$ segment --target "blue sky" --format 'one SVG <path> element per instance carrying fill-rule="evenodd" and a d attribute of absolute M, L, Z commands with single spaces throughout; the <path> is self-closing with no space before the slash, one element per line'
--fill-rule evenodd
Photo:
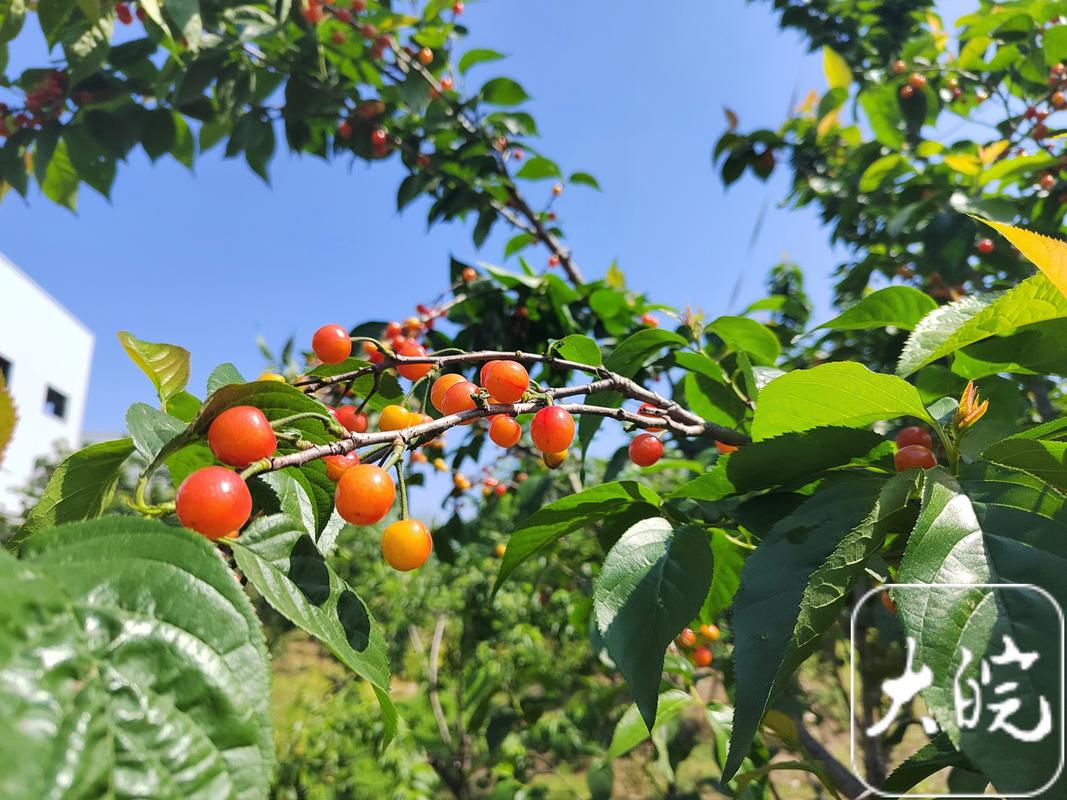
<path fill-rule="evenodd" d="M 465 19 L 473 32 L 464 47 L 492 47 L 509 54 L 509 60 L 471 72 L 472 83 L 504 73 L 524 83 L 542 131 L 541 149 L 568 171 L 582 169 L 597 175 L 604 191 L 570 188 L 557 205 L 577 261 L 589 276 L 598 276 L 616 258 L 631 284 L 658 302 L 696 306 L 713 315 L 735 311 L 760 294 L 765 270 L 785 253 L 805 267 L 820 315 L 826 315 L 829 271 L 837 261 L 814 214 L 777 208 L 788 187 L 782 170 L 768 185 L 747 179 L 725 191 L 710 163 L 711 148 L 724 126 L 723 106 L 734 108 L 745 127 L 781 122 L 795 99 L 824 86 L 819 57 L 807 54 L 797 35 L 779 32 L 768 4 L 727 0 L 672 3 L 669 12 L 646 3 L 555 0 L 523 2 L 468 2 Z M 200 394 L 211 367 L 230 360 L 251 376 L 263 365 L 254 342 L 258 333 L 275 345 L 294 332 L 302 342 L 322 323 L 403 317 L 438 293 L 446 281 L 449 256 L 501 263 L 503 236 L 492 239 L 476 254 L 464 224 L 426 229 L 423 206 L 396 214 L 394 197 L 401 171 L 396 164 L 350 167 L 280 153 L 273 162 L 270 188 L 238 161 L 225 161 L 215 151 L 198 162 L 195 176 L 168 159 L 152 165 L 139 155 L 120 171 L 110 203 L 85 189 L 76 215 L 32 195 L 28 204 L 9 196 L 0 207 L 1 250 L 97 333 L 97 345 L 85 426 L 88 431 L 119 431 L 127 405 L 151 397 L 151 387 L 123 353 L 114 335 L 125 328 L 146 339 L 180 344 L 193 351 L 193 390 Z M 756 245 L 748 244 L 763 209 L 768 215 Z M 738 277 L 743 281 L 740 302 L 728 307 Z"/>

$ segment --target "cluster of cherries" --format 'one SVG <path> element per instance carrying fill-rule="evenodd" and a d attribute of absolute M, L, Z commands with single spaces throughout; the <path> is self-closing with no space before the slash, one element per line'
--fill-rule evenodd
<path fill-rule="evenodd" d="M 54 70 L 26 92 L 24 109 L 13 112 L 6 104 L 0 103 L 0 137 L 10 136 L 22 128 L 39 126 L 58 118 L 66 108 L 65 101 L 68 85 L 68 77 L 66 71 Z"/>
<path fill-rule="evenodd" d="M 227 466 L 208 466 L 191 473 L 178 488 L 175 509 L 182 524 L 213 540 L 236 534 L 251 516 L 252 498 L 246 483 L 233 468 L 242 469 L 277 452 L 278 436 L 265 414 L 255 406 L 241 405 L 224 410 L 211 422 L 206 440 L 216 459 Z M 434 408 L 444 416 L 472 410 L 485 404 L 510 405 L 523 401 L 530 389 L 530 378 L 525 366 L 514 360 L 492 360 L 481 366 L 478 385 L 456 372 L 438 376 L 430 387 L 429 398 Z M 374 464 L 362 464 L 355 451 L 322 458 L 327 475 L 336 485 L 334 501 L 338 514 L 350 524 L 365 526 L 379 523 L 394 505 L 396 486 L 386 470 Z M 432 538 L 426 525 L 417 519 L 402 519 L 387 526 L 380 542 L 385 560 L 397 570 L 408 571 L 423 565 L 432 550 Z M 549 468 L 557 468 L 565 461 L 576 430 L 573 416 L 560 406 L 548 405 L 536 411 L 530 425 L 530 438 Z M 322 363 L 340 364 L 352 354 L 352 338 L 341 325 L 325 325 L 314 333 L 311 346 Z M 380 411 L 377 422 L 380 431 L 397 431 L 431 421 L 431 416 L 391 403 Z M 653 433 L 663 429 L 654 427 L 635 437 L 628 448 L 632 462 L 641 467 L 653 465 L 663 454 L 663 444 Z M 495 414 L 488 418 L 489 439 L 504 449 L 517 445 L 522 435 L 522 427 L 510 414 Z M 414 317 L 404 325 L 389 323 L 396 338 L 390 343 L 400 355 L 426 356 L 425 347 L 402 333 L 415 333 L 426 325 Z M 368 415 L 350 404 L 331 409 L 337 422 L 349 432 L 362 433 L 369 429 Z M 397 373 L 415 382 L 428 376 L 434 364 L 397 364 Z M 488 476 L 482 482 L 484 493 L 506 494 L 507 484 Z M 471 482 L 458 473 L 453 480 L 460 491 L 471 488 Z M 645 403 L 637 412 L 658 421 L 654 407 Z M 265 375 L 260 378 L 282 380 L 281 376 Z M 372 355 L 384 358 L 375 346 Z M 471 426 L 477 418 L 462 422 Z"/>
<path fill-rule="evenodd" d="M 919 426 L 911 426 L 900 429 L 895 440 L 898 448 L 894 456 L 895 467 L 898 472 L 915 468 L 930 469 L 937 465 L 937 459 L 932 449 L 933 441 L 929 431 Z"/>
<path fill-rule="evenodd" d="M 707 645 L 718 640 L 721 634 L 719 628 L 713 624 L 701 624 L 696 633 L 689 627 L 684 628 L 675 639 L 675 643 L 679 649 L 687 653 L 691 661 L 695 666 L 703 668 L 711 665 L 713 658 L 711 650 Z M 701 640 L 707 643 L 698 645 Z"/>

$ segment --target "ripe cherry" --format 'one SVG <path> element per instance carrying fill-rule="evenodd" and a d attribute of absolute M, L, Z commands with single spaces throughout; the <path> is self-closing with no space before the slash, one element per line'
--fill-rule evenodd
<path fill-rule="evenodd" d="M 902 99 L 908 100 L 914 96 L 915 90 L 910 84 L 906 84 L 899 89 L 899 94 Z"/>
<path fill-rule="evenodd" d="M 564 188 L 562 184 L 557 183 L 552 186 L 552 192 L 554 196 L 558 196 L 562 194 Z"/>
<path fill-rule="evenodd" d="M 183 525 L 213 540 L 235 533 L 247 522 L 252 510 L 252 498 L 245 482 L 238 474 L 229 469 L 218 466 L 210 466 L 199 469 L 188 476 L 178 488 L 175 500 L 177 516 Z"/>
<path fill-rule="evenodd" d="M 641 316 L 641 322 L 646 325 L 653 327 L 658 327 L 659 323 L 658 318 L 654 315 L 650 313 L 647 313 Z"/>
<path fill-rule="evenodd" d="M 462 280 L 467 283 L 474 281 L 477 277 L 477 273 L 475 269 L 471 267 L 465 267 L 462 272 Z"/>
<path fill-rule="evenodd" d="M 352 132 L 352 124 L 346 120 L 338 124 L 337 135 L 343 139 L 350 139 Z"/>
<path fill-rule="evenodd" d="M 402 335 L 403 327 L 399 321 L 391 321 L 386 326 L 384 330 L 384 338 L 391 339 Z"/>
<path fill-rule="evenodd" d="M 480 372 L 483 387 L 487 390 L 497 402 L 504 404 L 515 403 L 522 399 L 529 386 L 529 376 L 527 370 L 522 365 L 515 361 L 505 360 L 498 360 L 487 363 Z"/>
<path fill-rule="evenodd" d="M 919 445 L 928 449 L 931 449 L 933 445 L 932 436 L 927 430 L 919 426 L 910 426 L 902 429 L 898 432 L 895 440 L 898 447 L 901 448 L 913 445 Z"/>
<path fill-rule="evenodd" d="M 1057 109 L 1062 109 L 1067 106 L 1067 95 L 1062 91 L 1055 91 L 1050 98 L 1050 103 Z"/>
<path fill-rule="evenodd" d="M 335 30 L 330 33 L 331 41 L 336 45 L 343 45 L 346 40 L 346 36 L 344 30 Z"/>
<path fill-rule="evenodd" d="M 521 427 L 513 418 L 503 415 L 499 415 L 494 418 L 489 427 L 489 435 L 491 440 L 500 447 L 509 448 L 517 444 L 521 437 L 522 431 Z"/>
<path fill-rule="evenodd" d="M 354 406 L 342 406 L 337 408 L 333 412 L 335 417 L 340 424 L 350 432 L 362 433 L 368 430 L 368 419 L 366 414 L 362 412 L 358 412 Z"/>
<path fill-rule="evenodd" d="M 451 76 L 445 75 L 440 80 L 440 86 L 442 91 L 451 91 L 454 86 L 454 82 Z"/>
<path fill-rule="evenodd" d="M 909 86 L 916 90 L 920 90 L 926 87 L 927 81 L 926 76 L 920 73 L 913 73 L 909 78 Z"/>
<path fill-rule="evenodd" d="M 696 643 L 696 636 L 692 629 L 685 627 L 675 638 L 675 642 L 679 647 L 687 649 L 693 647 Z"/>
<path fill-rule="evenodd" d="M 359 465 L 359 456 L 354 452 L 350 452 L 344 454 L 327 456 L 322 459 L 324 463 L 327 475 L 331 481 L 337 482 L 345 472 L 354 467 Z"/>
<path fill-rule="evenodd" d="M 352 10 L 357 13 L 361 13 L 365 11 L 367 7 L 366 0 L 352 0 L 351 5 Z"/>
<path fill-rule="evenodd" d="M 882 591 L 880 594 L 880 600 L 884 608 L 891 613 L 897 613 L 897 608 L 888 591 Z"/>
<path fill-rule="evenodd" d="M 565 410 L 557 406 L 549 406 L 539 410 L 535 415 L 530 427 L 530 434 L 535 447 L 544 453 L 559 453 L 568 449 L 573 440 L 575 429 L 575 424 L 572 416 Z"/>
<path fill-rule="evenodd" d="M 547 263 L 550 268 L 554 268 L 560 265 L 560 260 L 558 255 L 553 254 L 549 258 Z"/>
<path fill-rule="evenodd" d="M 702 624 L 699 628 L 700 635 L 707 640 L 713 642 L 718 640 L 721 634 L 719 628 L 713 624 Z"/>
<path fill-rule="evenodd" d="M 432 50 L 427 47 L 423 47 L 418 52 L 417 57 L 421 64 L 427 66 L 432 63 L 434 56 Z"/>
<path fill-rule="evenodd" d="M 215 417 L 209 428 L 207 437 L 209 446 L 217 458 L 224 463 L 242 469 L 253 462 L 270 456 L 277 448 L 277 439 L 268 419 L 260 409 L 252 406 L 243 405 L 229 408 Z"/>
<path fill-rule="evenodd" d="M 348 331 L 342 326 L 335 324 L 321 326 L 312 337 L 312 348 L 316 355 L 324 364 L 337 364 L 342 362 L 351 355 L 352 343 Z"/>
<path fill-rule="evenodd" d="M 695 647 L 691 655 L 692 662 L 697 667 L 702 668 L 710 666 L 713 660 L 713 656 L 709 648 L 705 646 Z"/>
<path fill-rule="evenodd" d="M 457 2 L 453 2 L 452 9 L 454 15 L 459 15 L 463 13 L 464 9 L 464 3 L 459 0 Z"/>
<path fill-rule="evenodd" d="M 432 551 L 432 538 L 426 526 L 420 521 L 412 519 L 405 519 L 393 523 L 386 527 L 381 539 L 381 546 L 384 558 L 397 571 L 410 571 L 423 565 Z"/>
<path fill-rule="evenodd" d="M 118 3 L 115 7 L 115 12 L 117 17 L 122 24 L 131 24 L 133 17 L 129 7 L 126 3 Z"/>
<path fill-rule="evenodd" d="M 401 364 L 397 366 L 397 372 L 404 377 L 414 381 L 422 378 L 432 371 L 434 365 L 430 363 L 418 363 L 414 364 Z M 427 350 L 419 343 L 411 339 L 406 339 L 399 346 L 394 348 L 398 355 L 410 357 L 427 357 Z"/>
<path fill-rule="evenodd" d="M 905 61 L 898 59 L 892 63 L 891 70 L 894 74 L 898 75 L 903 74 L 907 67 L 907 65 Z"/>
<path fill-rule="evenodd" d="M 441 410 L 443 414 L 450 415 L 473 409 L 478 407 L 474 397 L 478 392 L 478 388 L 471 382 L 465 380 L 455 383 L 445 391 L 441 401 Z"/>
<path fill-rule="evenodd" d="M 724 455 L 729 453 L 736 452 L 739 448 L 736 446 L 728 444 L 715 440 L 715 445 L 719 453 Z"/>
<path fill-rule="evenodd" d="M 380 413 L 379 417 L 378 426 L 381 431 L 394 431 L 409 427 L 417 421 L 412 419 L 412 413 L 399 405 L 391 404 L 384 407 Z"/>
<path fill-rule="evenodd" d="M 637 414 L 644 417 L 648 417 L 652 419 L 659 419 L 659 417 L 648 412 L 657 408 L 649 403 L 644 403 L 637 409 Z M 649 427 L 644 430 L 650 433 L 662 432 L 665 428 L 661 427 Z"/>
<path fill-rule="evenodd" d="M 1033 126 L 1030 133 L 1033 139 L 1038 140 L 1042 140 L 1048 135 L 1049 129 L 1044 123 L 1040 122 Z"/>
<path fill-rule="evenodd" d="M 994 243 L 992 239 L 988 238 L 982 238 L 977 242 L 976 249 L 981 254 L 988 254 L 993 252 L 994 248 Z"/>
<path fill-rule="evenodd" d="M 365 464 L 361 464 L 345 471 L 338 482 L 335 494 L 335 505 L 340 516 L 351 524 L 360 525 L 371 525 L 381 520 L 389 512 L 395 497 L 395 487 L 387 472 L 378 466 Z"/>
<path fill-rule="evenodd" d="M 630 460 L 637 466 L 646 467 L 653 465 L 659 460 L 663 452 L 663 444 L 657 437 L 649 433 L 641 433 L 630 442 L 629 449 Z"/>
<path fill-rule="evenodd" d="M 1044 190 L 1049 191 L 1055 187 L 1057 183 L 1056 175 L 1047 172 L 1042 174 L 1039 179 L 1039 186 Z"/>
<path fill-rule="evenodd" d="M 431 388 L 430 397 L 431 403 L 435 409 L 442 413 L 446 413 L 443 406 L 443 399 L 445 394 L 450 388 L 458 383 L 468 382 L 462 375 L 454 373 L 447 373 L 437 378 L 434 382 Z"/>
<path fill-rule="evenodd" d="M 507 492 L 507 486 L 503 484 L 499 484 L 493 488 L 493 490 L 497 496 L 504 496 Z"/>
<path fill-rule="evenodd" d="M 896 470 L 899 472 L 914 468 L 930 469 L 937 465 L 935 454 L 929 449 L 921 445 L 909 445 L 898 450 L 894 458 Z"/>
<path fill-rule="evenodd" d="M 371 132 L 370 139 L 372 146 L 377 147 L 384 147 L 388 141 L 388 133 L 382 128 L 376 128 Z"/>

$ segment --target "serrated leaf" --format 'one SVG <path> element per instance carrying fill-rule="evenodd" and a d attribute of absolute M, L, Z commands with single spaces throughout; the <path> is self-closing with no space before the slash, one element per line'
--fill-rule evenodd
<path fill-rule="evenodd" d="M 136 450 L 148 463 L 152 462 L 167 443 L 184 432 L 187 423 L 144 403 L 136 403 L 129 407 L 125 418 L 127 430 L 132 438 Z"/>
<path fill-rule="evenodd" d="M 787 373 L 767 384 L 761 392 L 753 420 L 752 437 L 757 441 L 782 434 L 832 426 L 862 427 L 874 422 L 908 415 L 933 424 L 915 387 L 897 377 L 872 372 L 862 365 L 852 362 L 836 362 Z"/>
<path fill-rule="evenodd" d="M 555 347 L 557 354 L 564 359 L 592 366 L 599 366 L 603 361 L 600 349 L 594 340 L 581 334 L 573 334 L 560 340 Z"/>
<path fill-rule="evenodd" d="M 396 733 L 396 712 L 388 698 L 389 666 L 385 642 L 380 625 L 375 621 L 366 605 L 327 563 L 308 534 L 282 514 L 256 519 L 231 545 L 235 559 L 242 572 L 271 606 L 289 620 L 317 638 L 344 664 L 373 685 L 378 690 L 389 740 Z"/>
<path fill-rule="evenodd" d="M 208 396 L 224 386 L 234 384 L 240 384 L 245 382 L 245 380 L 237 368 L 231 363 L 226 362 L 214 368 L 208 377 L 206 387 Z"/>
<path fill-rule="evenodd" d="M 936 301 L 922 291 L 910 286 L 890 286 L 872 293 L 839 315 L 818 327 L 836 330 L 862 330 L 876 328 L 893 327 L 905 330 L 911 330 L 928 314 L 938 307 Z"/>
<path fill-rule="evenodd" d="M 933 311 L 920 321 L 906 343 L 897 366 L 897 375 L 905 376 L 936 360 L 989 337 L 1008 334 L 1023 326 L 1054 319 L 1067 318 L 1067 299 L 1045 275 L 1034 275 L 1002 295 L 978 295 L 966 297 Z"/>
<path fill-rule="evenodd" d="M 940 591 L 902 588 L 890 591 L 906 634 L 915 640 L 914 662 L 930 668 L 935 680 L 922 694 L 931 714 L 955 747 L 988 776 L 999 793 L 1057 797 L 1063 786 L 1045 796 L 1043 789 L 1054 778 L 1061 756 L 1059 735 L 1023 743 L 1005 730 L 960 728 L 954 686 L 978 677 L 980 661 L 1003 653 L 1009 636 L 1021 652 L 1039 654 L 1028 670 L 1007 670 L 1016 685 L 1012 694 L 1027 710 L 1027 729 L 1036 722 L 1041 696 L 1058 708 L 1062 707 L 1062 640 L 1049 647 L 1063 633 L 1058 608 L 1067 601 L 1067 518 L 1064 495 L 1044 481 L 1020 470 L 983 461 L 963 466 L 957 479 L 941 469 L 925 472 L 921 510 L 899 567 L 898 580 L 901 584 L 938 584 Z M 972 584 L 1030 584 L 1042 590 L 997 591 Z M 963 647 L 973 655 L 971 664 L 963 667 Z M 1005 679 L 994 665 L 992 681 Z M 952 584 L 969 584 L 948 593 Z"/>
<path fill-rule="evenodd" d="M 124 331 L 118 334 L 118 338 L 129 356 L 151 380 L 156 389 L 163 411 L 167 411 L 167 403 L 170 398 L 185 388 L 190 374 L 190 352 L 176 345 L 150 342 L 139 339 Z"/>
<path fill-rule="evenodd" d="M 836 622 L 838 613 L 854 583 L 863 573 L 866 559 L 880 547 L 885 532 L 880 522 L 905 505 L 915 478 L 904 473 L 888 481 L 884 477 L 866 476 L 833 483 L 810 497 L 797 510 L 777 523 L 745 562 L 733 608 L 734 669 L 738 677 L 735 699 L 734 724 L 723 779 L 729 781 L 741 766 L 770 701 L 812 651 L 825 630 Z"/>
<path fill-rule="evenodd" d="M 634 505 L 644 508 L 648 517 L 656 514 L 660 502 L 659 497 L 653 490 L 631 481 L 602 484 L 562 498 L 539 510 L 523 521 L 512 531 L 493 590 L 494 594 L 520 564 L 564 535 L 583 528 L 592 529 L 595 525 L 609 521 L 612 517 L 631 512 Z"/>
<path fill-rule="evenodd" d="M 68 456 L 54 471 L 37 503 L 30 509 L 24 522 L 7 542 L 8 548 L 14 548 L 30 537 L 48 528 L 64 523 L 95 518 L 104 512 L 113 497 L 124 463 L 134 450 L 133 442 L 127 438 L 93 444 Z"/>
<path fill-rule="evenodd" d="M 885 793 L 906 794 L 910 789 L 923 780 L 947 767 L 970 766 L 969 761 L 953 747 L 948 737 L 943 733 L 939 733 L 892 771 L 882 788 Z"/>
<path fill-rule="evenodd" d="M 707 533 L 696 525 L 676 528 L 665 518 L 652 518 L 639 522 L 625 532 L 607 554 L 594 586 L 594 608 L 598 627 L 611 658 L 625 678 L 647 728 L 651 732 L 655 724 L 665 649 L 686 624 L 698 614 L 710 586 L 713 563 Z"/>
<path fill-rule="evenodd" d="M 1007 224 L 991 220 L 981 219 L 984 223 L 1000 233 L 1026 257 L 1030 262 L 1034 264 L 1063 295 L 1067 295 L 1067 242 L 1049 237 Z"/>
<path fill-rule="evenodd" d="M 58 527 L 28 541 L 22 561 L 0 553 L 0 675 L 0 727 L 20 732 L 5 745 L 4 769 L 0 767 L 0 796 L 15 798 L 76 797 L 169 797 L 193 800 L 258 800 L 268 795 L 273 767 L 269 662 L 260 624 L 242 589 L 208 540 L 189 531 L 136 517 L 113 518 Z"/>
<path fill-rule="evenodd" d="M 700 612 L 700 621 L 708 623 L 717 621 L 720 615 L 732 605 L 733 599 L 740 584 L 740 574 L 743 567 L 744 559 L 741 549 L 728 539 L 722 529 L 712 529 L 711 534 L 711 545 L 713 556 L 713 570 L 711 584 Z"/>

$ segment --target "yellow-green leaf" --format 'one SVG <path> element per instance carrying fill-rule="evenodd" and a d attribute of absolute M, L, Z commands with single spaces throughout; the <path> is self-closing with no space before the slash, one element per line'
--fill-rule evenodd
<path fill-rule="evenodd" d="M 1007 239 L 1053 283 L 1060 292 L 1067 296 L 1067 242 L 1003 223 L 979 218 L 983 222 L 997 231 Z"/>
<path fill-rule="evenodd" d="M 965 154 L 956 154 L 954 155 L 946 155 L 943 159 L 944 163 L 956 172 L 972 176 L 977 175 L 981 172 L 982 163 L 977 155 Z"/>
<path fill-rule="evenodd" d="M 15 424 L 17 420 L 17 415 L 12 398 L 1 376 L 0 378 L 0 465 L 2 465 L 5 450 L 13 435 Z"/>
<path fill-rule="evenodd" d="M 823 47 L 823 68 L 829 87 L 833 89 L 847 87 L 852 81 L 852 71 L 843 57 L 829 47 Z"/>
<path fill-rule="evenodd" d="M 149 342 L 138 339 L 128 332 L 123 331 L 118 334 L 119 340 L 130 357 L 150 379 L 156 388 L 162 410 L 167 411 L 167 401 L 185 388 L 190 375 L 190 352 L 176 345 Z"/>

